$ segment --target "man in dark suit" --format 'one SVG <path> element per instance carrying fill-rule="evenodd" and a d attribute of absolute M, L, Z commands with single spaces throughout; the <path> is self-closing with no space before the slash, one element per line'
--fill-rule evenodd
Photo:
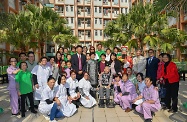
<path fill-rule="evenodd" d="M 76 48 L 77 53 L 71 56 L 73 57 L 71 59 L 72 69 L 76 71 L 76 78 L 79 82 L 80 78 L 81 80 L 83 76 L 83 72 L 87 71 L 86 70 L 86 56 L 82 54 L 82 46 L 78 45 Z"/>
<path fill-rule="evenodd" d="M 152 81 L 153 81 L 153 85 L 156 86 L 156 82 L 157 72 L 158 67 L 159 59 L 154 56 L 154 50 L 153 49 L 149 49 L 148 52 L 149 56 L 146 60 L 146 77 L 151 77 Z"/>

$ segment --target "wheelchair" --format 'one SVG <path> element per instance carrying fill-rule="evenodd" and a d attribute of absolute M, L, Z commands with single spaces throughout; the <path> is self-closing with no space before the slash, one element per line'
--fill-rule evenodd
<path fill-rule="evenodd" d="M 106 88 L 105 85 L 103 91 L 104 93 L 104 99 L 101 99 L 104 101 L 104 105 L 105 104 L 107 108 L 115 108 L 114 97 L 114 87 L 112 84 L 110 87 L 110 98 L 108 99 L 109 101 L 107 102 L 109 102 L 107 106 L 106 103 L 107 103 L 106 94 Z M 101 98 L 100 97 L 99 92 L 98 90 L 96 97 L 97 97 L 98 107 L 100 108 L 104 108 L 100 103 Z M 100 88 L 100 86 L 97 87 Z"/>

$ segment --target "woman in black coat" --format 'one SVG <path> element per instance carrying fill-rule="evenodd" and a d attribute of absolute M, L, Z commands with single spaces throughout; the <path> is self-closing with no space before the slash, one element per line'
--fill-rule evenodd
<path fill-rule="evenodd" d="M 117 74 L 121 74 L 122 70 L 122 66 L 120 61 L 117 59 L 117 55 L 115 53 L 111 53 L 111 55 L 109 63 L 111 70 L 111 74 L 113 75 Z"/>

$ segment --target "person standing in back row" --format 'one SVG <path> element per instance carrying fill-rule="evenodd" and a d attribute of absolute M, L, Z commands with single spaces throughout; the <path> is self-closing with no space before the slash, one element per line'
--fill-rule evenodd
<path fill-rule="evenodd" d="M 152 81 L 154 86 L 156 86 L 157 71 L 158 67 L 159 59 L 154 56 L 154 50 L 153 49 L 149 49 L 148 52 L 149 56 L 146 60 L 146 77 L 151 77 Z"/>
<path fill-rule="evenodd" d="M 136 57 L 133 58 L 133 68 L 132 68 L 135 75 L 140 72 L 144 74 L 142 75 L 145 75 L 146 59 L 141 55 L 142 53 L 142 52 L 139 48 L 136 52 Z"/>
<path fill-rule="evenodd" d="M 97 49 L 96 53 L 98 56 L 99 57 L 99 61 L 101 61 L 101 55 L 106 53 L 102 50 L 102 44 L 98 44 L 97 47 Z"/>
<path fill-rule="evenodd" d="M 76 54 L 72 55 L 71 61 L 72 67 L 72 69 L 76 71 L 76 78 L 78 81 L 83 78 L 83 72 L 87 71 L 86 70 L 86 57 L 83 53 L 82 55 L 82 46 L 78 45 L 76 48 L 77 52 Z"/>

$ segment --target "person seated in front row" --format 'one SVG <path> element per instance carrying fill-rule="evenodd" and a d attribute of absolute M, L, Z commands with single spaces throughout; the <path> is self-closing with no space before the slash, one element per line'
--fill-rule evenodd
<path fill-rule="evenodd" d="M 100 84 L 99 91 L 100 98 L 99 105 L 102 109 L 103 108 L 105 107 L 104 102 L 104 90 L 106 90 L 106 105 L 108 108 L 110 101 L 110 88 L 112 81 L 112 75 L 111 75 L 109 66 L 105 66 L 104 73 L 101 74 L 99 78 L 99 86 Z"/>
<path fill-rule="evenodd" d="M 134 101 L 135 104 L 137 100 L 143 99 L 142 101 L 144 102 L 140 103 L 139 104 L 136 108 L 136 111 L 144 115 L 145 122 L 152 122 L 152 114 L 160 109 L 161 109 L 161 105 L 159 99 L 158 90 L 153 86 L 151 78 L 147 77 L 146 76 L 145 81 L 146 86 L 140 96 L 137 97 Z"/>
<path fill-rule="evenodd" d="M 114 100 L 115 104 L 119 104 L 120 102 L 120 97 L 121 97 L 119 92 L 118 91 L 119 88 L 117 88 L 121 86 L 119 85 L 122 84 L 121 77 L 121 75 L 120 74 L 116 74 L 115 76 L 114 74 L 114 79 L 112 83 L 113 85 L 114 83 Z"/>
<path fill-rule="evenodd" d="M 143 73 L 137 73 L 136 76 L 138 83 L 136 85 L 136 89 L 138 94 L 140 95 L 143 91 L 143 89 L 144 89 L 146 85 L 145 84 Z"/>
<path fill-rule="evenodd" d="M 89 74 L 86 72 L 84 72 L 84 76 L 79 82 L 79 90 L 81 94 L 81 96 L 80 101 L 83 106 L 87 108 L 91 108 L 92 107 L 96 104 L 96 100 L 90 95 L 90 90 L 95 91 L 97 90 L 97 88 L 93 88 L 91 85 L 90 81 L 89 80 Z"/>
<path fill-rule="evenodd" d="M 70 76 L 67 80 L 67 88 L 66 86 L 67 90 L 67 94 L 72 103 L 76 105 L 76 108 L 79 108 L 80 102 L 79 102 L 81 95 L 80 97 L 80 93 L 78 87 L 78 80 L 76 78 L 76 74 L 75 70 L 71 70 L 70 72 Z"/>
<path fill-rule="evenodd" d="M 46 120 L 49 120 L 49 117 L 47 116 L 50 116 L 50 122 L 56 122 L 55 118 L 60 118 L 64 116 L 62 112 L 57 108 L 62 105 L 61 104 L 60 102 L 55 96 L 56 93 L 54 89 L 55 81 L 56 80 L 52 77 L 49 77 L 47 83 L 47 87 L 45 88 L 44 89 L 41 94 L 42 101 L 41 99 L 38 110 L 42 113 Z"/>
<path fill-rule="evenodd" d="M 119 97 L 120 99 L 120 105 L 125 112 L 130 112 L 132 109 L 132 104 L 134 99 L 137 98 L 138 95 L 137 95 L 135 86 L 134 85 L 128 78 L 127 74 L 123 74 L 122 77 L 122 82 L 118 87 L 118 89 L 117 87 L 119 93 L 121 97 Z"/>
<path fill-rule="evenodd" d="M 59 75 L 58 81 L 59 87 L 58 85 L 56 96 L 60 101 L 61 102 L 61 106 L 60 109 L 65 116 L 68 117 L 72 116 L 77 110 L 76 107 L 71 101 L 67 95 L 67 89 L 66 76 L 64 75 L 60 76 Z"/>

